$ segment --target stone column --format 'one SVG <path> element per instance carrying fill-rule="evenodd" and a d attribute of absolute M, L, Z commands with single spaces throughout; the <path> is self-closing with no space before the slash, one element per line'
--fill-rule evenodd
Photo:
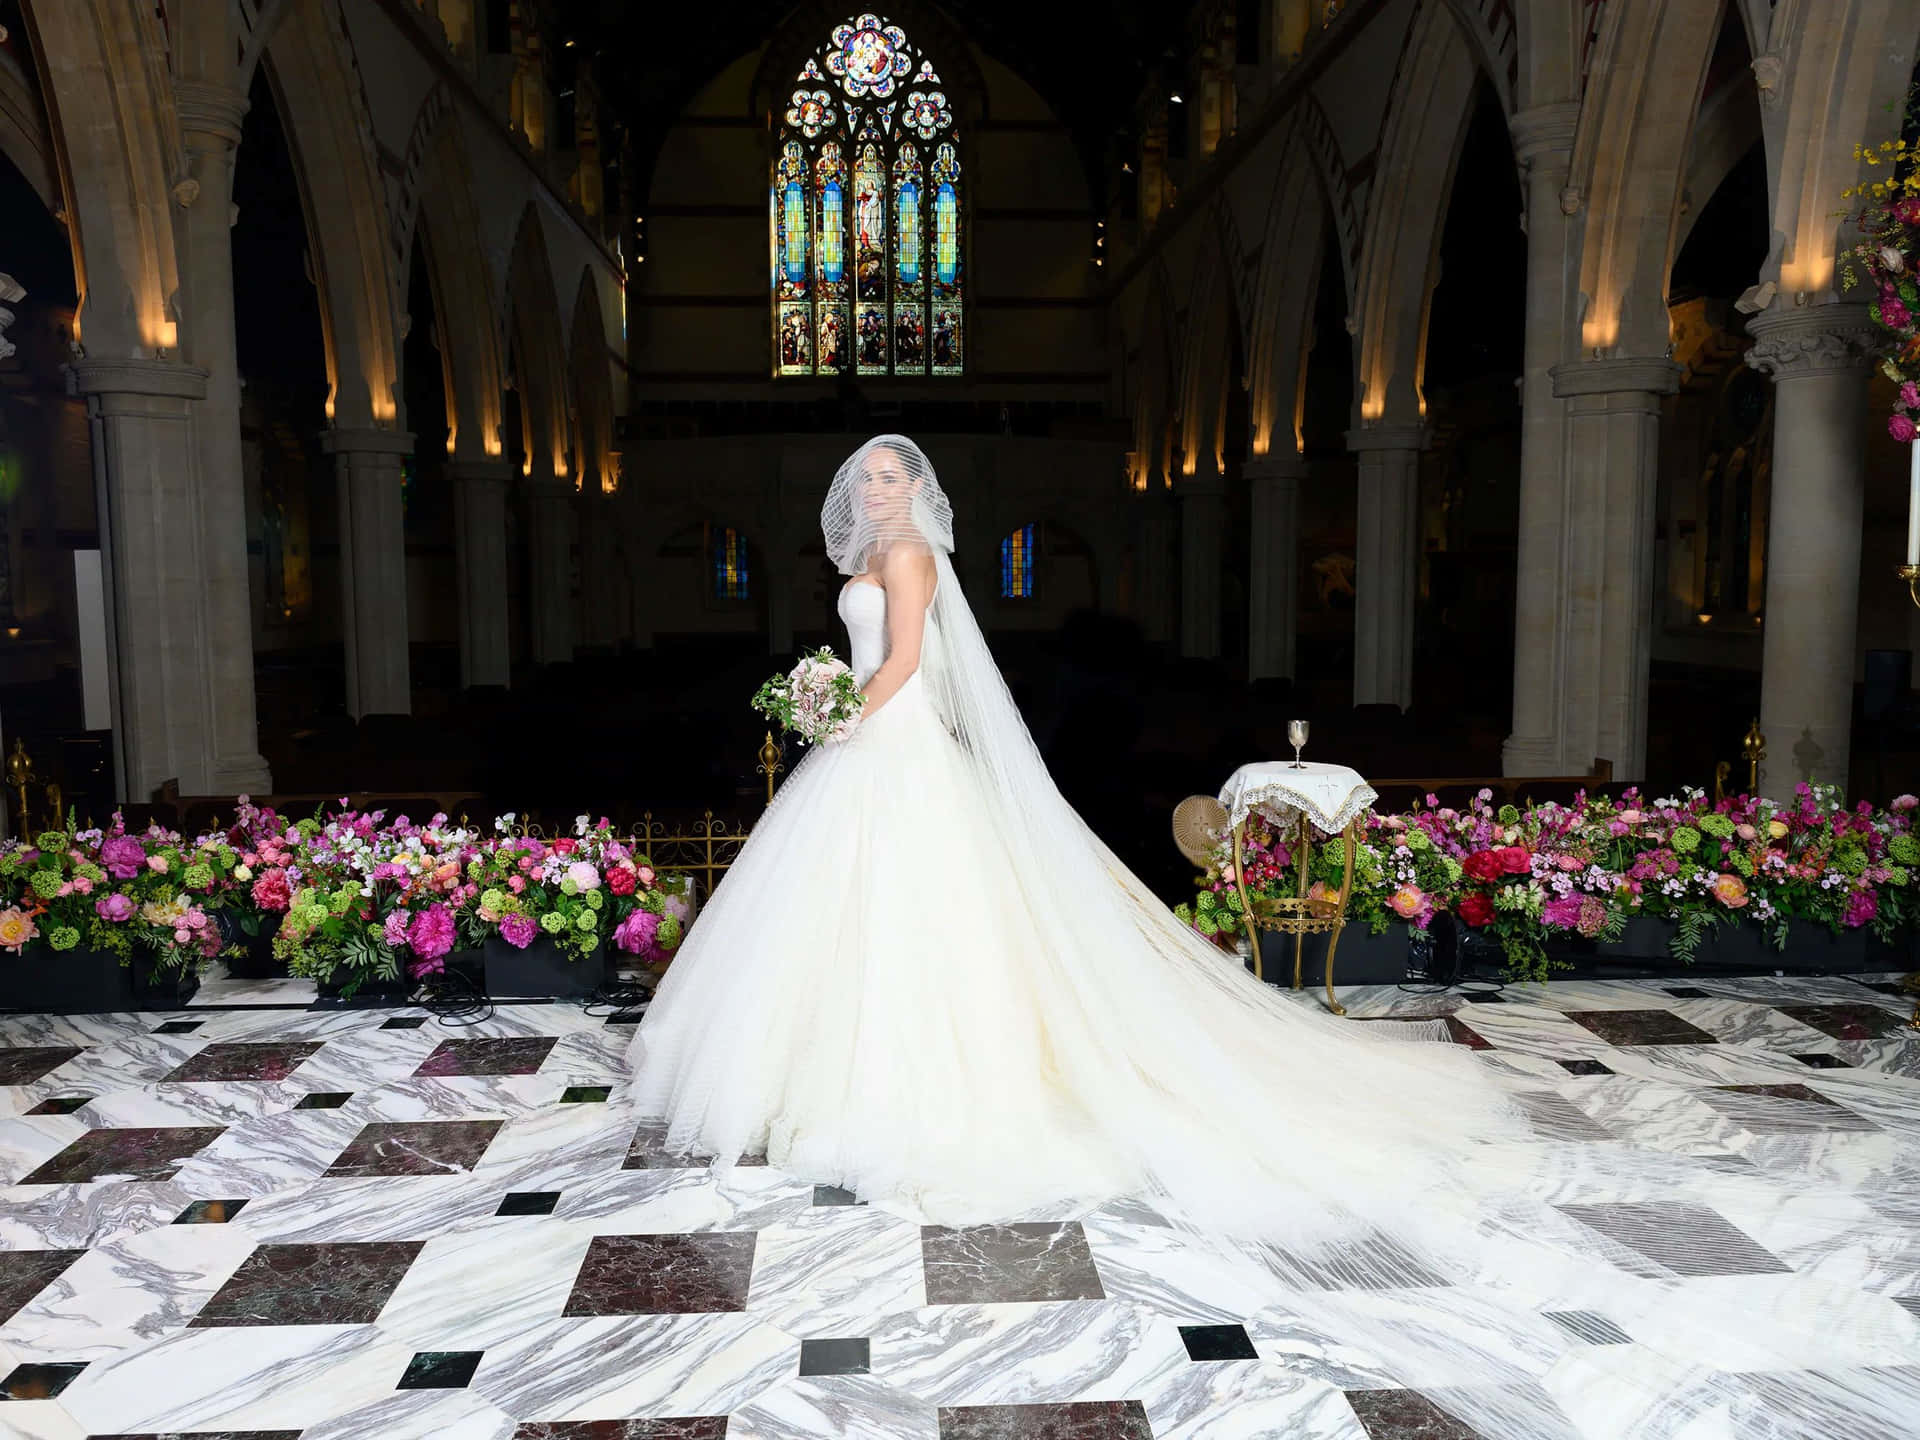
<path fill-rule="evenodd" d="M 225 542 L 206 529 L 197 410 L 206 393 L 208 374 L 199 368 L 159 360 L 79 361 L 72 368 L 78 391 L 87 398 L 112 662 L 109 687 L 119 799 L 143 803 L 170 778 L 187 794 L 226 794 L 268 789 L 267 770 L 254 748 L 254 687 L 247 625 L 244 536 L 233 544 L 239 570 L 238 605 L 232 584 L 215 582 L 227 558 L 216 564 L 211 554 Z M 235 607 L 239 629 L 238 653 L 217 650 L 214 637 L 233 624 Z M 245 746 L 245 755 L 222 746 Z"/>
<path fill-rule="evenodd" d="M 550 462 L 536 454 L 528 483 L 531 649 L 535 665 L 570 662 L 574 653 L 574 609 L 572 577 L 572 507 L 576 491 L 567 479 L 553 475 Z"/>
<path fill-rule="evenodd" d="M 1181 555 L 1180 570 L 1181 655 L 1187 658 L 1218 659 L 1221 651 L 1221 564 L 1225 525 L 1225 482 L 1218 475 L 1186 477 L 1176 481 L 1176 492 L 1180 498 Z"/>
<path fill-rule="evenodd" d="M 207 372 L 206 395 L 196 409 L 194 430 L 212 684 L 233 693 L 213 714 L 216 794 L 268 789 L 268 765 L 258 752 L 240 407 L 233 304 L 231 176 L 247 97 L 228 87 L 181 81 L 174 87 L 188 172 L 172 191 L 181 209 L 176 229 L 180 287 L 175 299 L 182 360 Z"/>
<path fill-rule="evenodd" d="M 1595 758 L 1612 761 L 1614 779 L 1638 781 L 1645 776 L 1648 686 L 1655 587 L 1654 540 L 1661 396 L 1677 391 L 1679 369 L 1666 358 L 1608 358 L 1561 365 L 1551 371 L 1556 394 L 1568 403 L 1565 432 L 1566 506 L 1557 641 L 1562 659 L 1559 766 L 1561 773 L 1584 773 Z"/>
<path fill-rule="evenodd" d="M 369 714 L 407 714 L 411 709 L 406 567 L 401 465 L 413 449 L 413 436 L 405 431 L 335 428 L 322 435 L 323 448 L 335 457 L 339 495 L 343 630 L 348 711 L 356 719 Z"/>
<path fill-rule="evenodd" d="M 1277 455 L 1249 458 L 1243 466 L 1250 485 L 1249 680 L 1295 677 L 1298 531 L 1297 526 L 1298 492 L 1306 473 L 1305 461 L 1290 448 Z"/>
<path fill-rule="evenodd" d="M 1515 619 L 1515 643 L 1512 732 L 1503 745 L 1503 770 L 1508 776 L 1566 773 L 1560 733 L 1562 662 L 1561 648 L 1562 548 L 1567 499 L 1564 402 L 1554 391 L 1552 367 L 1564 357 L 1573 225 L 1563 206 L 1579 105 L 1569 102 L 1520 111 L 1512 122 L 1517 154 L 1526 175 L 1525 226 L 1527 236 L 1526 323 L 1522 386 L 1522 423 Z"/>
<path fill-rule="evenodd" d="M 1756 338 L 1746 363 L 1773 377 L 1776 395 L 1760 722 L 1769 753 L 1761 774 L 1762 792 L 1773 799 L 1789 798 L 1800 781 L 1848 785 L 1850 730 L 1856 663 L 1865 455 L 1868 350 L 1874 335 L 1864 306 L 1849 303 L 1771 310 L 1750 317 L 1747 327 Z"/>
<path fill-rule="evenodd" d="M 1163 489 L 1151 489 L 1138 498 L 1136 517 L 1136 602 L 1144 636 L 1150 643 L 1169 644 L 1172 640 L 1176 594 L 1173 584 L 1173 533 L 1175 518 L 1173 495 Z"/>
<path fill-rule="evenodd" d="M 1405 711 L 1412 703 L 1411 681 L 1417 595 L 1418 461 L 1427 437 L 1421 425 L 1378 425 L 1348 432 L 1347 441 L 1359 461 L 1356 523 L 1354 704 L 1392 704 Z"/>
<path fill-rule="evenodd" d="M 464 688 L 479 686 L 507 687 L 510 683 L 506 499 L 511 465 L 503 456 L 449 460 L 448 469 L 454 492 L 455 544 L 461 650 L 461 683 Z"/>

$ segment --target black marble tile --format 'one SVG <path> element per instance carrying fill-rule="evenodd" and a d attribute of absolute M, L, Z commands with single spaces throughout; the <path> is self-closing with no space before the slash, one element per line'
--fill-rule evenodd
<path fill-rule="evenodd" d="M 29 1085 L 83 1052 L 79 1047 L 0 1047 L 0 1086 Z"/>
<path fill-rule="evenodd" d="M 1814 1069 L 1829 1069 L 1854 1068 L 1848 1061 L 1837 1055 L 1824 1052 L 1811 1052 L 1802 1054 L 1796 1054 L 1789 1057 Z"/>
<path fill-rule="evenodd" d="M 221 1200 L 195 1200 L 174 1219 L 173 1224 L 222 1224 L 231 1221 L 248 1202 L 245 1198 Z"/>
<path fill-rule="evenodd" d="M 536 1073 L 558 1040 L 556 1036 L 447 1039 L 412 1073 L 421 1077 L 528 1075 Z"/>
<path fill-rule="evenodd" d="M 407 1030 L 418 1029 L 425 1025 L 427 1017 L 410 1017 L 396 1016 L 386 1020 L 378 1028 L 384 1030 Z"/>
<path fill-rule="evenodd" d="M 637 1128 L 622 1168 L 627 1169 L 687 1169 L 710 1168 L 712 1157 L 687 1152 L 671 1152 L 666 1147 L 666 1126 L 659 1122 L 647 1122 Z M 742 1155 L 735 1163 L 743 1167 L 765 1167 L 768 1163 L 766 1155 Z"/>
<path fill-rule="evenodd" d="M 1345 1398 L 1364 1429 L 1369 1440 L 1482 1440 L 1478 1433 L 1419 1393 L 1411 1390 L 1344 1391 Z"/>
<path fill-rule="evenodd" d="M 644 1018 L 646 1012 L 645 1007 L 617 1011 L 607 1016 L 605 1023 L 610 1026 L 629 1026 L 639 1024 Z"/>
<path fill-rule="evenodd" d="M 1710 1208 L 1678 1202 L 1629 1202 L 1558 1206 L 1561 1212 L 1679 1276 L 1708 1276 L 1791 1272 L 1789 1267 Z"/>
<path fill-rule="evenodd" d="M 189 1323 L 194 1328 L 273 1325 L 372 1324 L 424 1245 L 425 1241 L 383 1241 L 366 1243 L 268 1244 L 259 1246 Z"/>
<path fill-rule="evenodd" d="M 1613 1138 L 1609 1131 L 1568 1098 L 1550 1091 L 1521 1092 L 1515 1099 L 1527 1115 L 1536 1136 L 1549 1140 L 1605 1142 Z"/>
<path fill-rule="evenodd" d="M 512 1433 L 511 1440 L 725 1440 L 730 1422 L 726 1415 L 715 1416 L 581 1421 L 555 1421 L 521 1422 Z"/>
<path fill-rule="evenodd" d="M 1868 990 L 1883 994 L 1899 996 L 1914 995 L 1914 991 L 1902 983 L 1885 981 L 1868 981 L 1855 978 L 1853 982 Z"/>
<path fill-rule="evenodd" d="M 929 1305 L 1106 1299 L 1083 1229 L 1078 1222 L 1038 1222 L 953 1228 L 922 1226 L 922 1262 Z"/>
<path fill-rule="evenodd" d="M 57 1278 L 86 1251 L 82 1249 L 56 1249 L 52 1250 L 0 1250 L 0 1324 L 3 1324 Z"/>
<path fill-rule="evenodd" d="M 25 1112 L 29 1115 L 41 1115 L 70 1114 L 91 1102 L 93 1096 L 80 1095 L 49 1098 Z"/>
<path fill-rule="evenodd" d="M 1920 1321 L 1920 1294 L 1903 1296 L 1891 1297 L 1894 1303 L 1904 1309 Z"/>
<path fill-rule="evenodd" d="M 559 1191 L 541 1192 L 514 1192 L 506 1195 L 495 1212 L 496 1216 L 535 1216 L 552 1214 L 561 1195 Z"/>
<path fill-rule="evenodd" d="M 802 1377 L 837 1375 L 865 1375 L 870 1371 L 870 1341 L 864 1338 L 812 1339 L 802 1340 L 798 1375 Z"/>
<path fill-rule="evenodd" d="M 1557 1063 L 1570 1074 L 1580 1076 L 1611 1075 L 1617 1073 L 1600 1061 L 1589 1059 L 1558 1059 Z"/>
<path fill-rule="evenodd" d="M 1834 1038 L 1844 1040 L 1864 1040 L 1880 1038 L 1907 1029 L 1909 1016 L 1874 1004 L 1776 1005 L 1779 1012 Z"/>
<path fill-rule="evenodd" d="M 302 1097 L 295 1105 L 294 1109 L 337 1109 L 342 1107 L 352 1098 L 353 1092 L 312 1092 Z"/>
<path fill-rule="evenodd" d="M 1712 998 L 1711 992 L 1698 987 L 1680 986 L 1678 987 L 1662 987 L 1667 994 L 1676 998 L 1693 999 L 1699 999 Z"/>
<path fill-rule="evenodd" d="M 322 1178 L 355 1178 L 449 1174 L 471 1171 L 505 1121 L 497 1119 L 463 1121 L 381 1122 L 367 1124 L 327 1170 Z"/>
<path fill-rule="evenodd" d="M 203 1149 L 224 1133 L 225 1126 L 104 1128 L 88 1132 L 19 1181 L 25 1185 L 79 1183 L 110 1177 L 150 1180 L 170 1179 L 178 1165 Z"/>
<path fill-rule="evenodd" d="M 161 1078 L 163 1083 L 218 1081 L 245 1081 L 274 1082 L 286 1079 L 306 1059 L 320 1049 L 324 1041 L 262 1043 L 212 1043 Z"/>
<path fill-rule="evenodd" d="M 1595 1312 L 1587 1311 L 1562 1311 L 1558 1312 L 1543 1312 L 1544 1317 L 1575 1338 L 1592 1345 L 1607 1345 L 1631 1343 L 1630 1337 L 1609 1319 Z"/>
<path fill-rule="evenodd" d="M 447 1351 L 443 1352 L 418 1352 L 413 1356 L 396 1388 L 401 1389 L 462 1389 L 468 1386 L 483 1356 L 483 1351 Z"/>
<path fill-rule="evenodd" d="M 1191 1361 L 1200 1362 L 1259 1359 L 1258 1353 L 1243 1325 L 1183 1325 L 1178 1328 Z"/>
<path fill-rule="evenodd" d="M 1796 1083 L 1705 1086 L 1697 1092 L 1701 1100 L 1751 1130 L 1773 1132 L 1879 1131 L 1879 1125 L 1808 1086 Z"/>
<path fill-rule="evenodd" d="M 1693 1025 L 1669 1010 L 1649 1009 L 1645 1010 L 1603 1010 L 1563 1012 L 1567 1018 L 1604 1040 L 1622 1046 L 1678 1044 L 1716 1044 L 1718 1037 Z"/>
<path fill-rule="evenodd" d="M 560 1103 L 567 1104 L 592 1103 L 606 1103 L 611 1095 L 611 1086 L 570 1086 L 565 1089 L 560 1098 Z"/>
<path fill-rule="evenodd" d="M 205 1020 L 171 1020 L 158 1026 L 150 1033 L 174 1035 L 194 1033 L 205 1024 Z"/>
<path fill-rule="evenodd" d="M 1153 1440 L 1153 1432 L 1143 1407 L 1138 1400 L 956 1407 L 941 1407 L 938 1411 L 938 1440 Z"/>
<path fill-rule="evenodd" d="M 812 1204 L 817 1207 L 856 1206 L 863 1206 L 868 1203 L 857 1199 L 853 1192 L 837 1187 L 825 1185 L 814 1185 Z"/>
<path fill-rule="evenodd" d="M 738 1312 L 745 1308 L 757 1237 L 753 1232 L 708 1232 L 695 1234 L 641 1235 L 602 1235 L 593 1237 L 562 1315 L 571 1316 Z"/>
<path fill-rule="evenodd" d="M 0 1400 L 11 1401 L 51 1399 L 60 1395 L 87 1367 L 87 1362 L 72 1363 L 30 1363 L 17 1365 L 0 1382 Z"/>

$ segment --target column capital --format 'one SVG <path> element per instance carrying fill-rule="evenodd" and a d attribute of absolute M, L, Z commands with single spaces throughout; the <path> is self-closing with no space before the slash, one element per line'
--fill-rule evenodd
<path fill-rule="evenodd" d="M 1636 392 L 1651 395 L 1676 394 L 1679 384 L 1680 368 L 1668 357 L 1608 357 L 1569 362 L 1552 368 L 1553 392 L 1557 398 Z"/>
<path fill-rule="evenodd" d="M 1747 351 L 1746 364 L 1778 381 L 1814 375 L 1866 370 L 1877 336 L 1866 305 L 1845 302 L 1825 305 L 1771 309 L 1750 316 L 1746 324 L 1756 343 Z"/>
<path fill-rule="evenodd" d="M 209 373 L 206 369 L 167 361 L 126 358 L 122 359 L 84 359 L 73 362 L 69 367 L 77 392 L 82 395 L 123 394 L 194 400 L 205 399 Z"/>
<path fill-rule="evenodd" d="M 1517 157 L 1522 164 L 1529 166 L 1557 157 L 1563 161 L 1570 158 L 1579 119 L 1580 105 L 1576 100 L 1535 106 L 1516 112 L 1510 119 L 1510 129 Z"/>
<path fill-rule="evenodd" d="M 413 454 L 415 437 L 411 432 L 376 428 L 332 427 L 321 434 L 321 445 L 324 453 L 387 454 L 404 456 Z"/>
<path fill-rule="evenodd" d="M 1406 450 L 1420 451 L 1426 448 L 1430 438 L 1430 431 L 1424 423 L 1406 424 L 1363 424 L 1346 432 L 1346 447 L 1352 451 Z"/>
<path fill-rule="evenodd" d="M 240 142 L 242 120 L 251 106 L 247 96 L 239 91 L 221 84 L 182 80 L 174 82 L 175 106 L 183 134 L 213 136 L 234 147 Z"/>

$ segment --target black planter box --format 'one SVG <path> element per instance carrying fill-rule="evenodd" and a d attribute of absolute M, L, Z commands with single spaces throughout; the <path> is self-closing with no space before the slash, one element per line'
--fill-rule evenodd
<path fill-rule="evenodd" d="M 33 944 L 20 956 L 0 958 L 0 1008 L 34 1013 L 79 1014 L 179 1008 L 198 990 L 198 976 L 191 971 L 156 971 L 150 960 L 138 954 L 124 967 L 113 953 L 82 948 L 60 953 L 42 944 Z"/>
<path fill-rule="evenodd" d="M 608 979 L 607 953 L 603 944 L 582 960 L 572 960 L 544 933 L 521 951 L 496 935 L 488 937 L 484 945 L 485 989 L 490 998 L 586 999 L 602 987 Z"/>
<path fill-rule="evenodd" d="M 1370 984 L 1396 984 L 1407 979 L 1413 955 L 1410 926 L 1398 921 L 1376 936 L 1364 922 L 1349 922 L 1341 933 L 1334 955 L 1333 978 L 1335 986 Z M 1289 933 L 1262 929 L 1258 938 L 1266 982 L 1285 987 L 1292 985 L 1295 940 Z M 1325 967 L 1330 935 L 1321 933 L 1305 935 L 1302 951 L 1301 980 L 1303 987 L 1317 987 L 1325 984 Z"/>
<path fill-rule="evenodd" d="M 365 978 L 350 995 L 343 993 L 343 986 L 349 983 L 354 972 L 342 966 L 318 984 L 317 1003 L 330 1007 L 351 1008 L 374 1008 L 403 1006 L 407 1003 L 415 988 L 414 982 L 404 977 L 394 980 Z"/>
<path fill-rule="evenodd" d="M 245 979 L 283 978 L 289 975 L 288 961 L 274 957 L 273 943 L 283 917 L 278 913 L 263 917 L 259 934 L 249 936 L 229 912 L 219 912 L 218 919 L 226 949 L 238 951 L 224 955 L 228 973 L 232 978 Z"/>
<path fill-rule="evenodd" d="M 1595 941 L 1592 948 L 1595 959 L 1603 961 L 1630 960 L 1653 961 L 1674 961 L 1672 946 L 1678 931 L 1677 923 L 1671 920 L 1641 915 L 1628 918 L 1619 941 Z"/>
<path fill-rule="evenodd" d="M 1863 973 L 1871 968 L 1868 957 L 1869 932 L 1866 928 L 1844 929 L 1837 933 L 1823 926 L 1799 920 L 1790 921 L 1787 946 L 1783 952 L 1768 945 L 1766 953 L 1772 961 L 1767 970 L 1806 971 L 1836 974 Z"/>

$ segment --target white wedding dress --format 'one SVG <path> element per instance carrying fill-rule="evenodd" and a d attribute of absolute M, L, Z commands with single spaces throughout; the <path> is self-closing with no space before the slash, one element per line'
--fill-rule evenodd
<path fill-rule="evenodd" d="M 1598 1140 L 1546 1079 L 1443 1042 L 1442 1024 L 1340 1021 L 1268 987 L 1178 922 L 1079 820 L 1051 783 L 958 590 L 943 524 L 923 521 L 939 577 L 916 672 L 842 743 L 813 750 L 791 773 L 675 957 L 631 1045 L 632 1094 L 640 1111 L 665 1120 L 667 1150 L 710 1156 L 721 1170 L 745 1154 L 930 1224 L 1070 1219 L 1129 1196 L 1194 1246 L 1225 1248 L 1265 1273 L 1298 1323 L 1303 1364 L 1364 1369 L 1428 1395 L 1491 1440 L 1908 1437 L 1920 1422 L 1920 1373 L 1895 1327 L 1907 1319 L 1864 1288 L 1659 1265 L 1581 1221 L 1600 1205 L 1657 1226 L 1688 1205 L 1809 1246 L 1904 1227 L 1906 1265 L 1920 1257 L 1911 1196 L 1920 1168 L 1911 1137 L 1888 1135 L 1884 1174 L 1864 1186 L 1810 1161 L 1779 1176 L 1697 1155 L 1683 1134 L 1667 1150 Z M 863 683 L 887 656 L 887 592 L 856 579 L 837 602 Z M 1595 1314 L 1641 1343 L 1586 1345 L 1543 1316 Z"/>

